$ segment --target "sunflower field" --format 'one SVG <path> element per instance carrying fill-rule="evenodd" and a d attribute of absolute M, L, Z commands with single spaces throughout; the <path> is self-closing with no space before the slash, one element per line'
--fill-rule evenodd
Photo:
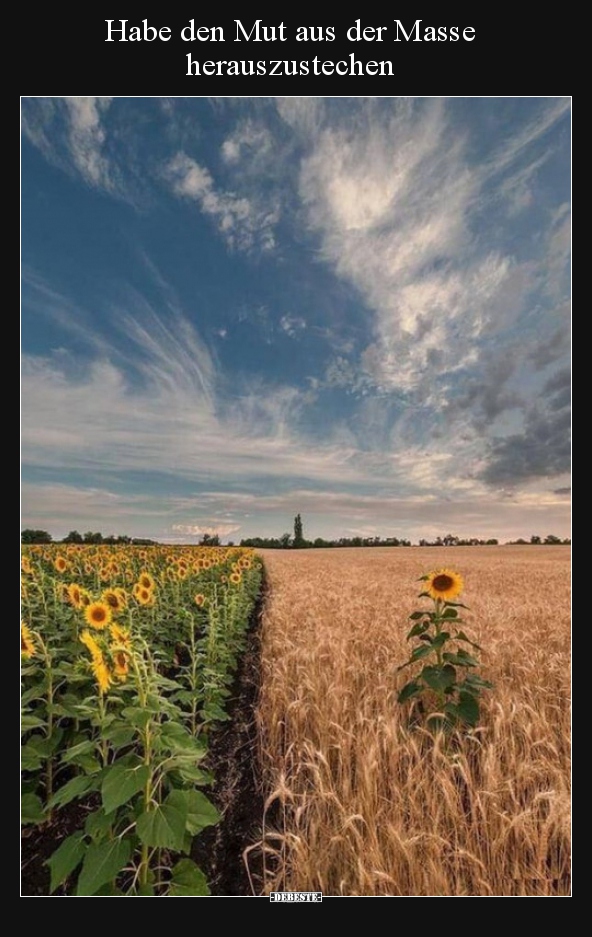
<path fill-rule="evenodd" d="M 204 792 L 213 779 L 203 765 L 211 729 L 228 718 L 226 704 L 262 580 L 262 564 L 252 551 L 238 547 L 32 546 L 23 553 L 21 646 L 22 676 L 22 823 L 52 827 L 63 810 L 82 805 L 80 827 L 59 842 L 47 863 L 51 872 L 50 893 L 74 896 L 201 896 L 210 894 L 204 874 L 189 857 L 195 836 L 219 820 L 218 812 Z"/>

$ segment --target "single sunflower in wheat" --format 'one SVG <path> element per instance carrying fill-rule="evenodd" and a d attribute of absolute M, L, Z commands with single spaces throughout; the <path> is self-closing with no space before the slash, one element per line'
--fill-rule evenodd
<path fill-rule="evenodd" d="M 453 600 L 461 593 L 465 583 L 459 573 L 449 569 L 439 569 L 428 574 L 425 581 L 424 590 L 434 600 L 441 599 L 439 600 L 449 601 Z"/>

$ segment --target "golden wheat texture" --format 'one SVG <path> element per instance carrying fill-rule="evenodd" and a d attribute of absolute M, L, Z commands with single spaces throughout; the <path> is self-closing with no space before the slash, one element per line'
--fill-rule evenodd
<path fill-rule="evenodd" d="M 569 548 L 504 546 L 463 548 L 378 548 L 263 552 L 269 584 L 262 631 L 263 657 L 262 691 L 258 713 L 267 802 L 261 847 L 265 857 L 265 890 L 316 890 L 330 896 L 569 896 L 570 754 L 569 665 Z M 465 631 L 482 646 L 480 674 L 496 685 L 484 693 L 479 727 L 461 740 L 432 739 L 424 730 L 410 729 L 395 696 L 411 671 L 397 674 L 396 667 L 409 657 L 408 616 L 414 609 L 431 607 L 427 599 L 417 599 L 419 576 L 439 567 L 455 568 L 464 577 Z"/>

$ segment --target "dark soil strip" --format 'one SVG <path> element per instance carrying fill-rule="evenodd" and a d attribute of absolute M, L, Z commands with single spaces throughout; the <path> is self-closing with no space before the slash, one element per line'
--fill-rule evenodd
<path fill-rule="evenodd" d="M 204 791 L 222 813 L 222 821 L 215 826 L 204 830 L 194 841 L 191 856 L 205 874 L 213 896 L 259 896 L 262 884 L 262 864 L 254 849 L 249 855 L 249 873 L 243 859 L 243 851 L 260 838 L 263 814 L 263 798 L 259 764 L 255 716 L 260 684 L 260 620 L 265 594 L 264 585 L 255 608 L 244 652 L 237 673 L 228 709 L 231 719 L 211 735 L 207 760 L 202 764 L 214 773 L 215 781 L 213 787 Z"/>

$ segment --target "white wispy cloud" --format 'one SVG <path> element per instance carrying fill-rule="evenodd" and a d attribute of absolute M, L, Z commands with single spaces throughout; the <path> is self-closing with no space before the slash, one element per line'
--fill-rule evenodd
<path fill-rule="evenodd" d="M 296 316 L 289 314 L 285 314 L 280 319 L 280 329 L 290 337 L 292 338 L 302 331 L 306 329 L 306 322 L 304 318 L 300 316 Z"/>
<path fill-rule="evenodd" d="M 217 151 L 221 163 L 207 165 L 189 156 L 197 137 L 182 141 L 173 134 L 147 174 L 158 172 L 173 196 L 193 202 L 233 250 L 270 252 L 275 248 L 280 214 L 279 178 L 295 183 L 300 205 L 282 209 L 286 225 L 302 226 L 318 247 L 313 256 L 331 269 L 348 297 L 357 296 L 365 327 L 355 336 L 330 322 L 322 337 L 333 345 L 333 357 L 309 380 L 310 394 L 299 386 L 224 376 L 215 355 L 147 256 L 143 264 L 160 296 L 160 305 L 128 287 L 120 302 L 99 310 L 109 317 L 109 327 L 101 331 L 96 310 L 81 310 L 52 284 L 26 270 L 27 303 L 84 342 L 91 356 L 83 362 L 64 351 L 43 357 L 25 356 L 23 364 L 23 458 L 26 466 L 53 471 L 157 474 L 207 487 L 215 477 L 222 485 L 268 491 L 281 483 L 286 495 L 220 494 L 220 502 L 147 499 L 146 514 L 180 533 L 218 531 L 211 513 L 254 508 L 273 517 L 308 509 L 336 524 L 341 512 L 352 529 L 374 529 L 383 514 L 389 523 L 417 521 L 426 537 L 442 531 L 442 524 L 473 535 L 496 532 L 496 505 L 504 504 L 499 521 L 508 522 L 513 509 L 564 517 L 564 490 L 566 406 L 555 386 L 565 354 L 566 283 L 571 232 L 568 205 L 560 206 L 537 240 L 537 252 L 515 257 L 509 239 L 484 232 L 483 218 L 489 205 L 520 223 L 534 204 L 534 184 L 552 154 L 546 135 L 569 111 L 566 99 L 542 101 L 534 119 L 504 139 L 485 163 L 472 161 L 470 142 L 444 100 L 398 101 L 389 107 L 363 99 L 345 115 L 330 100 L 283 98 L 269 127 L 262 107 L 253 118 L 240 118 Z M 113 117 L 109 98 L 30 99 L 23 111 L 24 133 L 47 157 L 113 195 L 122 190 L 106 126 Z M 138 502 L 100 487 L 27 487 L 27 498 L 49 517 L 76 517 L 76 504 L 86 518 L 138 512 Z M 310 318 L 252 302 L 263 342 L 281 334 L 304 341 L 320 327 Z M 305 432 L 307 407 L 326 390 L 350 392 L 348 414 L 330 420 L 313 436 Z M 532 297 L 536 291 L 554 310 L 535 315 Z M 561 458 L 549 457 L 544 444 L 551 427 Z M 544 476 L 554 477 L 550 491 L 535 487 Z M 232 336 L 224 327 L 208 333 Z M 453 523 L 465 511 L 465 527 Z M 385 494 L 372 500 L 369 489 Z"/>
<path fill-rule="evenodd" d="M 224 161 L 229 164 L 236 165 L 244 159 L 246 153 L 250 162 L 265 163 L 271 154 L 273 147 L 273 137 L 264 124 L 256 123 L 250 118 L 239 122 L 232 132 L 223 142 L 221 152 Z"/>
<path fill-rule="evenodd" d="M 173 524 L 171 530 L 194 537 L 206 535 L 212 536 L 217 535 L 221 537 L 226 537 L 233 533 L 237 532 L 241 529 L 241 525 L 226 524 L 222 524 L 210 526 L 206 526 L 198 524 Z"/>
<path fill-rule="evenodd" d="M 112 185 L 108 161 L 102 153 L 106 135 L 102 123 L 102 116 L 111 103 L 112 98 L 98 97 L 67 97 L 65 102 L 69 115 L 69 141 L 72 158 L 83 177 L 91 184 L 109 189 Z"/>
<path fill-rule="evenodd" d="M 521 492 L 508 492 L 501 498 L 484 489 L 480 496 L 472 493 L 450 499 L 432 493 L 412 497 L 382 494 L 375 495 L 329 489 L 292 488 L 274 494 L 220 490 L 207 490 L 193 496 L 173 496 L 166 494 L 135 494 L 82 485 L 24 482 L 22 526 L 43 527 L 59 538 L 72 529 L 150 537 L 168 542 L 185 542 L 190 538 L 216 534 L 225 539 L 241 531 L 241 536 L 277 536 L 289 529 L 296 512 L 303 515 L 306 537 L 355 535 L 430 538 L 450 532 L 459 536 L 497 537 L 501 530 L 506 538 L 551 533 L 567 536 L 569 531 L 568 487 L 552 491 L 540 486 Z M 187 517 L 206 519 L 188 523 Z"/>
<path fill-rule="evenodd" d="M 212 218 L 228 245 L 235 250 L 250 251 L 256 247 L 264 251 L 271 251 L 275 246 L 274 229 L 279 217 L 278 206 L 217 188 L 209 170 L 199 164 L 184 153 L 180 151 L 167 163 L 164 174 L 173 191 L 177 196 L 190 199 L 196 202 L 204 213 Z"/>
<path fill-rule="evenodd" d="M 58 97 L 52 98 L 24 98 L 22 102 L 22 121 L 23 131 L 28 138 L 44 155 L 49 161 L 55 163 L 65 170 L 78 172 L 89 185 L 112 191 L 116 188 L 113 173 L 113 168 L 104 152 L 106 133 L 103 119 L 113 99 L 109 97 Z"/>
<path fill-rule="evenodd" d="M 557 300 L 565 296 L 565 275 L 570 236 L 569 217 L 558 211 L 546 251 L 540 240 L 530 257 L 514 257 L 504 240 L 476 234 L 493 193 L 506 201 L 510 215 L 532 203 L 529 184 L 550 155 L 545 135 L 569 110 L 568 99 L 542 101 L 535 117 L 507 136 L 486 162 L 471 162 L 468 133 L 460 131 L 446 100 L 398 101 L 378 118 L 376 101 L 363 102 L 344 120 L 330 102 L 280 99 L 277 104 L 279 114 L 301 138 L 305 153 L 300 169 L 299 190 L 309 226 L 319 239 L 322 257 L 340 277 L 358 290 L 371 314 L 373 340 L 357 357 L 338 355 L 329 363 L 324 384 L 341 387 L 358 396 L 384 391 L 431 412 L 434 427 L 439 411 L 446 416 L 450 452 L 459 447 L 459 433 L 465 433 L 468 414 L 458 414 L 459 388 L 464 384 L 479 391 L 463 398 L 475 428 L 483 430 L 482 416 L 496 398 L 496 414 L 521 405 L 520 388 L 527 387 L 527 399 L 543 387 L 529 365 L 524 347 L 519 362 L 513 354 L 517 327 L 523 318 L 527 336 L 540 339 L 546 325 L 528 320 L 527 311 L 534 290 L 544 288 Z M 515 363 L 514 374 L 504 375 L 505 393 L 495 386 L 500 369 L 490 367 L 492 348 Z M 528 418 L 526 406 L 521 413 L 525 430 Z"/>
<path fill-rule="evenodd" d="M 308 138 L 312 146 L 310 154 L 302 163 L 300 189 L 312 227 L 320 234 L 323 254 L 340 275 L 356 285 L 374 313 L 376 383 L 406 392 L 420 387 L 436 356 L 440 374 L 469 363 L 490 301 L 509 272 L 510 259 L 490 250 L 478 257 L 472 249 L 469 214 L 479 192 L 479 180 L 464 158 L 463 143 L 447 123 L 444 101 L 433 101 L 425 105 L 421 117 L 405 102 L 390 120 L 324 126 Z"/>
<path fill-rule="evenodd" d="M 136 358 L 125 367 L 104 359 L 97 359 L 83 370 L 65 354 L 51 359 L 29 356 L 23 358 L 23 463 L 29 466 L 125 472 L 135 470 L 203 480 L 213 476 L 230 479 L 302 477 L 338 481 L 361 481 L 364 472 L 355 464 L 355 450 L 328 442 L 320 448 L 307 445 L 293 429 L 293 415 L 298 406 L 299 392 L 293 388 L 274 387 L 272 391 L 212 400 L 203 361 L 200 367 L 188 362 L 187 373 L 182 362 L 188 353 L 166 345 L 166 328 L 159 332 L 128 322 L 127 329 L 142 345 L 142 358 Z M 159 334 L 165 338 L 161 344 L 156 340 Z"/>
<path fill-rule="evenodd" d="M 532 145 L 536 143 L 561 119 L 569 114 L 571 106 L 570 98 L 565 97 L 542 100 L 538 113 L 524 124 L 521 130 L 514 129 L 511 135 L 501 142 L 492 156 L 486 163 L 482 171 L 484 178 L 503 172 L 517 160 L 527 153 Z"/>

